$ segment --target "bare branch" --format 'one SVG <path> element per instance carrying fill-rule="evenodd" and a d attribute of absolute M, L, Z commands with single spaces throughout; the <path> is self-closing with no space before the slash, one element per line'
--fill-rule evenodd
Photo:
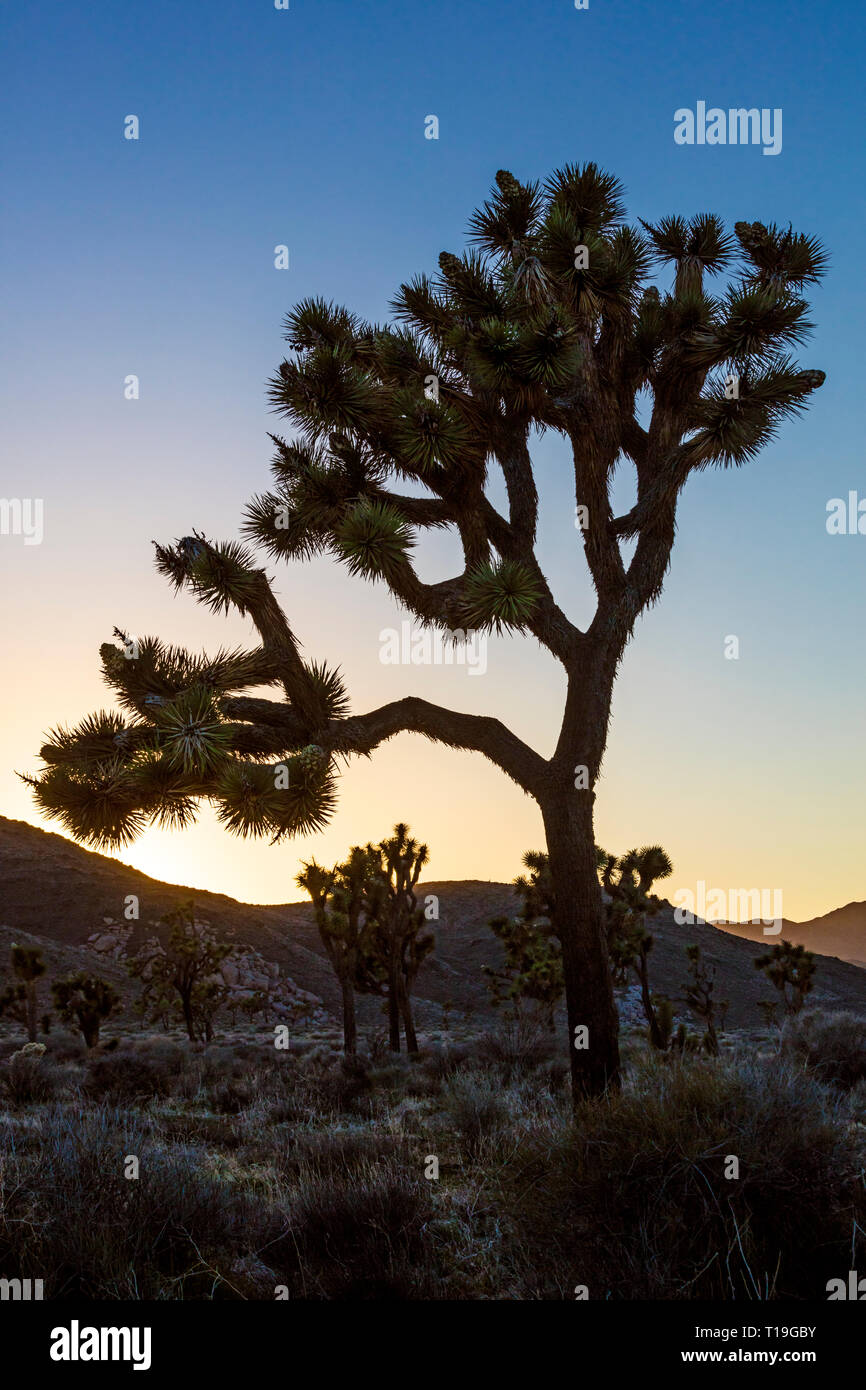
<path fill-rule="evenodd" d="M 327 751 L 346 754 L 368 754 L 382 743 L 402 732 L 414 732 L 453 748 L 480 752 L 497 765 L 528 793 L 537 796 L 547 769 L 546 761 L 495 718 L 453 711 L 416 697 L 405 697 L 362 715 L 331 721 L 327 731 Z"/>

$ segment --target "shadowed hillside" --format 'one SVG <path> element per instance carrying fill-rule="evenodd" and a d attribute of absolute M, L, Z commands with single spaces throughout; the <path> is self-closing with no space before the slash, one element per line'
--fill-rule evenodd
<path fill-rule="evenodd" d="M 283 974 L 319 998 L 337 1021 L 340 993 L 318 937 L 309 903 L 263 906 L 240 903 L 227 896 L 158 882 L 114 859 L 82 849 L 69 840 L 21 822 L 0 818 L 0 952 L 5 956 L 9 943 L 24 931 L 44 941 L 49 961 L 59 953 L 70 966 L 94 959 L 79 953 L 107 917 L 122 918 L 124 898 L 134 892 L 140 899 L 140 924 L 132 943 L 182 897 L 194 894 L 199 914 L 237 944 L 251 947 L 279 965 Z M 500 946 L 487 926 L 488 919 L 517 909 L 510 885 L 471 880 L 458 882 L 431 882 L 421 885 L 420 894 L 438 896 L 439 921 L 432 923 L 437 948 L 421 968 L 416 987 L 418 1021 L 423 1028 L 440 1024 L 442 1005 L 479 1022 L 492 1016 L 481 966 L 501 964 Z M 672 909 L 665 908 L 650 925 L 656 942 L 651 959 L 652 988 L 677 998 L 686 978 L 684 946 L 696 941 L 717 973 L 716 996 L 730 1001 L 727 1027 L 750 1030 L 759 1024 L 758 1000 L 772 997 L 772 989 L 752 965 L 758 941 L 764 944 L 779 938 L 762 938 L 759 928 L 720 929 L 702 922 L 686 928 L 675 923 Z M 858 967 L 833 958 L 821 959 L 812 1003 L 866 1013 L 866 974 Z M 848 925 L 853 905 L 810 925 L 809 949 L 819 940 L 832 948 Z M 381 1000 L 359 998 L 359 1021 L 368 1028 L 381 1022 Z M 835 933 L 822 934 L 821 924 L 843 918 Z M 123 972 L 114 966 L 119 982 Z"/>

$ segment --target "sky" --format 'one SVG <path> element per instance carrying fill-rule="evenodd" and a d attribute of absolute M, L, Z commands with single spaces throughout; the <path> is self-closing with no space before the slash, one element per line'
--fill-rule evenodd
<path fill-rule="evenodd" d="M 785 917 L 803 920 L 866 895 L 863 843 L 866 534 L 828 535 L 827 502 L 865 492 L 862 353 L 864 149 L 862 131 L 863 8 L 849 0 L 823 7 L 797 0 L 730 0 L 724 5 L 593 0 L 581 11 L 568 0 L 438 0 L 438 4 L 294 0 L 285 11 L 260 0 L 20 3 L 3 12 L 2 154 L 4 310 L 0 498 L 43 501 L 42 544 L 0 533 L 0 813 L 44 826 L 16 772 L 35 770 L 45 731 L 111 705 L 97 655 L 115 625 L 200 650 L 255 641 L 246 620 L 215 618 L 188 596 L 174 596 L 153 568 L 151 544 L 200 530 L 216 540 L 237 537 L 245 501 L 269 485 L 271 415 L 264 385 L 284 355 L 282 320 L 296 300 L 321 295 L 381 323 L 398 284 L 464 247 L 468 219 L 504 166 L 522 180 L 543 179 L 562 163 L 594 160 L 624 181 L 630 221 L 713 210 L 726 220 L 774 221 L 823 238 L 832 269 L 812 296 L 815 331 L 799 360 L 828 374 L 809 409 L 744 469 L 697 474 L 682 497 L 673 563 L 661 602 L 641 620 L 617 680 L 607 756 L 596 800 L 598 841 L 613 852 L 658 841 L 676 866 L 667 888 L 782 889 Z M 209 811 L 186 833 L 151 831 L 116 857 L 159 878 L 265 903 L 296 899 L 299 860 L 330 863 L 404 819 L 430 847 L 430 879 L 511 879 L 543 836 L 536 806 L 480 755 L 458 754 L 405 734 L 343 774 L 339 811 L 325 832 L 276 847 L 229 838 Z M 276 588 L 307 656 L 342 666 L 356 711 L 414 692 L 464 710 L 495 713 L 545 755 L 553 751 L 564 697 L 561 671 L 529 638 L 491 639 L 485 672 L 381 663 L 381 632 L 405 617 L 381 588 L 367 586 L 330 560 L 275 568 Z M 542 500 L 539 557 L 559 602 L 580 623 L 592 616 L 564 442 L 548 434 L 534 449 Z M 676 144 L 674 113 L 698 105 L 782 109 L 782 148 Z M 419 545 L 421 578 L 451 574 L 457 552 L 448 538 Z M 627 510 L 633 482 L 623 468 L 616 497 Z M 127 116 L 138 116 L 139 139 L 123 138 Z M 275 246 L 289 247 L 288 269 L 275 268 Z M 129 375 L 139 378 L 139 399 L 124 398 Z M 424 138 L 428 116 L 438 117 L 438 140 Z M 739 638 L 739 659 L 724 656 L 729 636 Z"/>

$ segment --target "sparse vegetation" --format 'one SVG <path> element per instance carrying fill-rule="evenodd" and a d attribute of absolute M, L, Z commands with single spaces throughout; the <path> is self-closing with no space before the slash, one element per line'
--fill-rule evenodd
<path fill-rule="evenodd" d="M 846 1011 L 828 1013 L 820 1010 L 808 1010 L 786 1021 L 781 1040 L 782 1055 L 802 1061 L 822 1080 L 845 1090 L 850 1090 L 866 1079 L 866 1019 Z"/>
<path fill-rule="evenodd" d="M 557 1056 L 546 1029 L 500 1040 L 468 1035 L 447 1050 L 422 1045 L 419 1055 L 342 1056 L 335 1035 L 309 1037 L 280 1054 L 268 1040 L 192 1046 L 157 1037 L 125 1040 L 112 1052 L 24 1047 L 0 1066 L 6 1113 L 0 1117 L 0 1276 L 48 1277 L 47 1297 L 213 1299 L 560 1299 L 585 1282 L 591 1298 L 816 1298 L 827 1279 L 859 1257 L 866 1216 L 864 1129 L 854 1123 L 855 1054 L 862 1051 L 863 1020 L 800 1016 L 781 1056 L 662 1056 L 644 1045 L 628 1061 L 624 1090 L 571 1109 L 567 1059 Z M 139 1178 L 126 1176 L 129 1155 L 139 1159 Z M 437 1158 L 438 1178 L 427 1176 L 430 1157 Z"/>
<path fill-rule="evenodd" d="M 702 956 L 700 946 L 691 943 L 686 949 L 690 978 L 684 989 L 684 1001 L 706 1026 L 701 1045 L 710 1056 L 718 1056 L 719 1046 L 716 1023 L 723 1028 L 727 1002 L 714 999 L 715 983 L 715 967 L 708 967 Z"/>
<path fill-rule="evenodd" d="M 166 946 L 155 936 L 128 961 L 128 972 L 142 981 L 141 1010 L 152 1021 L 160 1021 L 178 1010 L 191 1042 L 211 1039 L 215 1014 L 228 996 L 228 991 L 215 976 L 219 966 L 232 952 L 232 945 L 218 939 L 205 924 L 196 922 L 194 902 L 190 900 L 181 903 L 164 917 L 163 921 L 171 930 Z"/>
<path fill-rule="evenodd" d="M 547 856 L 543 853 L 528 851 L 522 860 L 528 873 L 514 879 L 515 890 L 522 902 L 519 916 L 492 918 L 489 925 L 504 947 L 505 962 L 501 971 L 489 966 L 483 966 L 494 1005 L 498 1007 L 506 1003 L 514 1020 L 520 1017 L 523 1000 L 532 1001 L 552 1032 L 554 1024 L 554 1011 L 564 992 L 564 978 L 561 946 L 554 933 L 552 894 Z"/>
<path fill-rule="evenodd" d="M 786 1015 L 797 1014 L 803 1007 L 806 996 L 813 988 L 816 965 L 814 954 L 802 946 L 783 940 L 754 960 L 755 968 L 763 971 L 770 983 L 779 991 Z"/>

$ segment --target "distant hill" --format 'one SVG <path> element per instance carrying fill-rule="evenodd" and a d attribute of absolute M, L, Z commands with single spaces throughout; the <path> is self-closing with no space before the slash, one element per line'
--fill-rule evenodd
<path fill-rule="evenodd" d="M 783 919 L 781 932 L 774 938 L 765 938 L 761 924 L 717 923 L 718 927 L 743 939 L 754 941 L 790 940 L 820 954 L 834 956 L 862 967 L 866 968 L 866 902 L 852 902 L 826 914 L 801 923 Z"/>
<path fill-rule="evenodd" d="M 319 998 L 335 1019 L 339 1016 L 340 995 L 317 934 L 309 902 L 264 906 L 241 903 L 227 896 L 159 882 L 109 857 L 84 850 L 68 839 L 21 822 L 0 817 L 0 970 L 5 966 L 7 944 L 25 932 L 43 942 L 51 965 L 83 963 L 82 948 L 106 917 L 122 919 L 124 899 L 132 892 L 139 897 L 141 934 L 182 897 L 194 895 L 198 913 L 239 945 L 249 946 L 280 965 L 282 974 Z M 439 1024 L 443 1004 L 453 1006 L 455 1019 L 468 1010 L 481 1023 L 492 1016 L 481 967 L 501 963 L 500 947 L 487 925 L 489 918 L 515 911 L 515 895 L 508 884 L 474 880 L 424 883 L 419 892 L 439 897 L 439 920 L 432 924 L 437 948 L 423 966 L 416 987 L 418 1024 L 423 1028 Z M 696 941 L 717 972 L 716 996 L 730 1000 L 728 1027 L 754 1029 L 759 1022 L 757 1000 L 771 997 L 772 989 L 753 967 L 755 944 L 780 939 L 763 937 L 760 927 L 677 926 L 671 908 L 664 909 L 652 923 L 655 945 L 651 960 L 653 988 L 676 998 L 686 978 L 684 946 Z M 786 924 L 783 934 L 800 941 L 830 957 L 837 955 L 866 962 L 865 935 L 858 922 L 866 904 L 853 904 L 807 924 Z M 866 971 L 844 959 L 821 959 L 814 1002 L 866 1014 Z M 380 1023 L 380 1000 L 360 1000 L 359 1016 L 363 1027 Z"/>

